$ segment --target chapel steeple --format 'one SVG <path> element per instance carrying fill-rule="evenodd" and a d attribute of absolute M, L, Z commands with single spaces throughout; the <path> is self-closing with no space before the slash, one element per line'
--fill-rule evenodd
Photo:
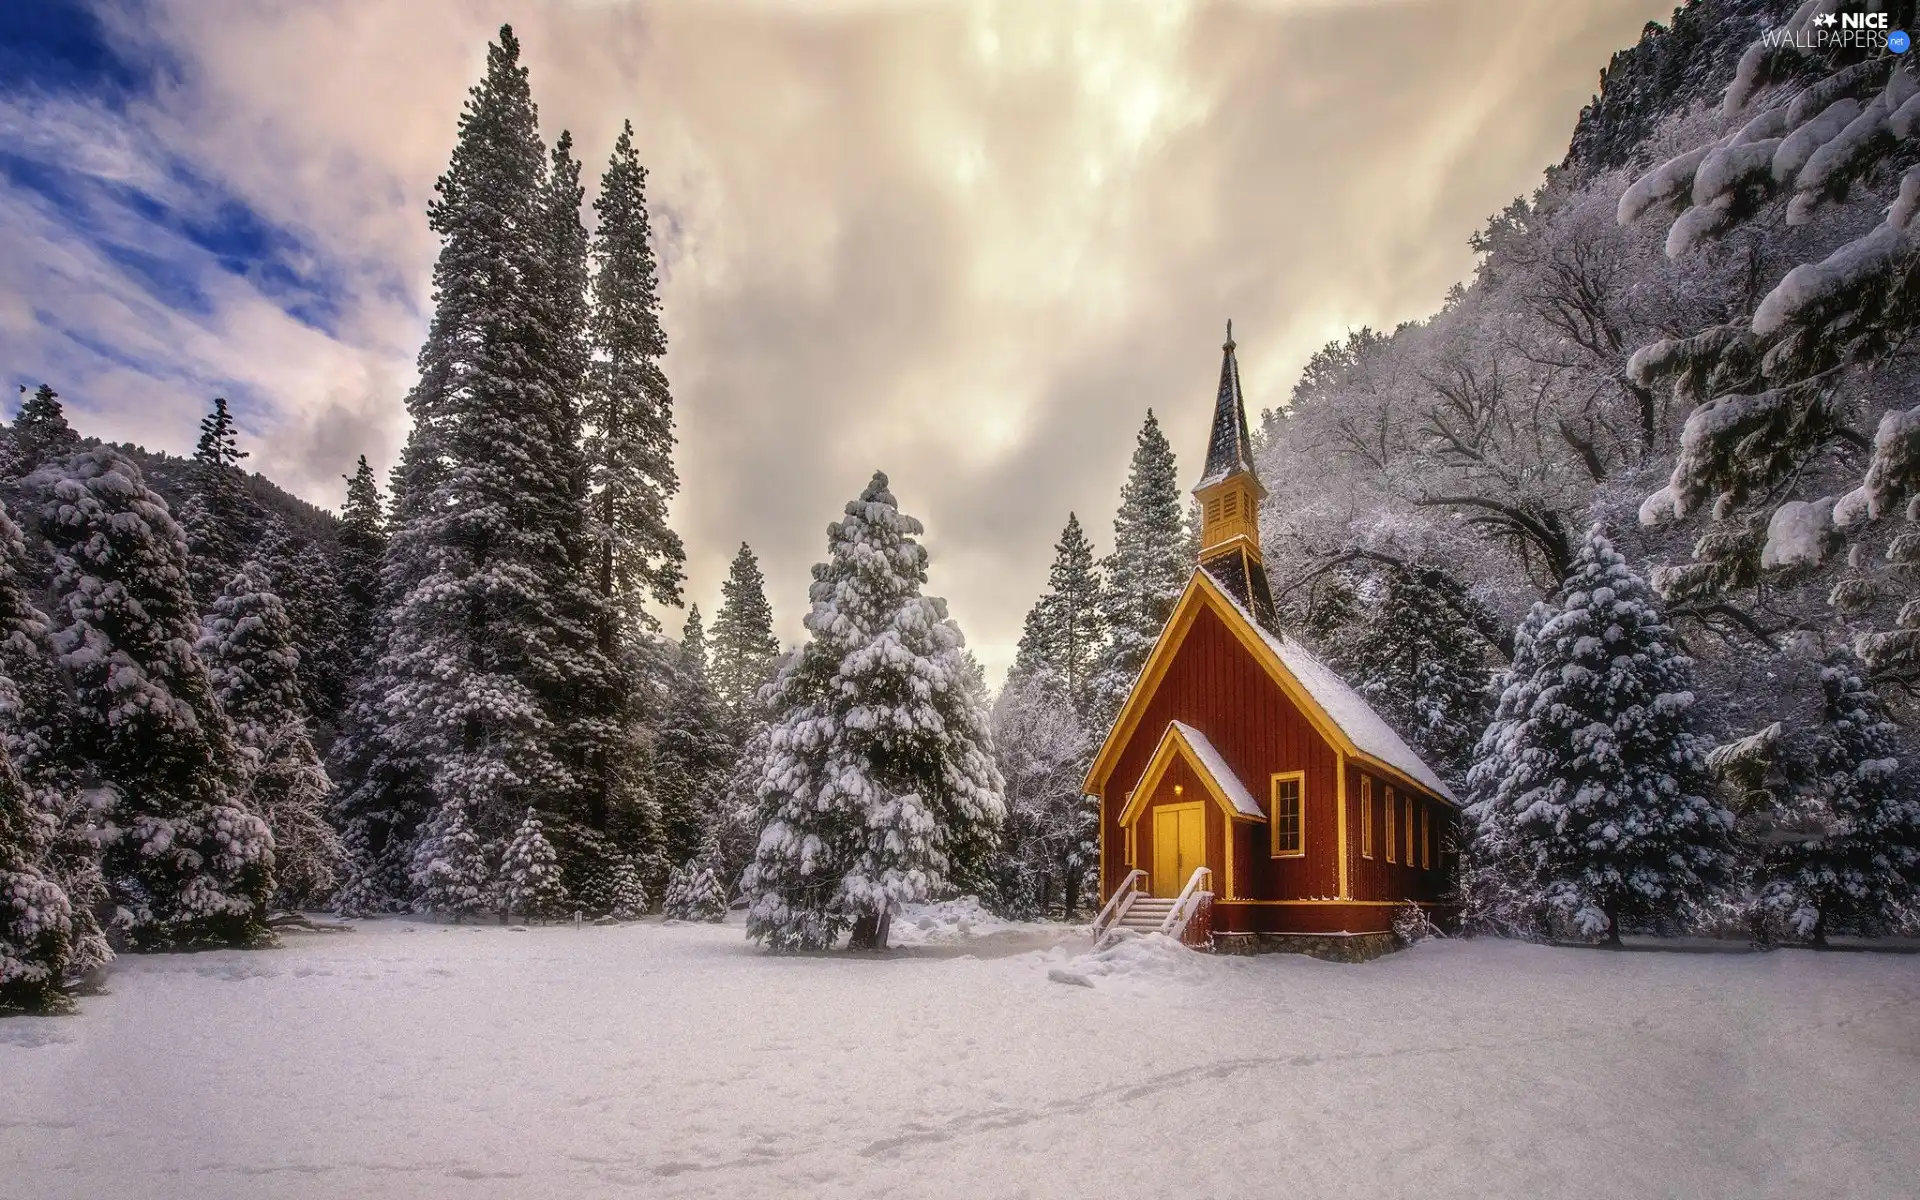
<path fill-rule="evenodd" d="M 1204 474 L 1193 493 L 1201 508 L 1201 541 L 1199 563 L 1260 622 L 1273 628 L 1277 621 L 1260 549 L 1258 519 L 1259 505 L 1267 494 L 1253 464 L 1251 442 L 1230 320 L 1225 342 Z"/>

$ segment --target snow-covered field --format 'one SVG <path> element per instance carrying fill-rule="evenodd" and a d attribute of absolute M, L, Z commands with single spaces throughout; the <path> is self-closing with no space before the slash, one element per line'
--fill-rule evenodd
<path fill-rule="evenodd" d="M 738 926 L 665 925 L 510 930 L 391 921 L 360 923 L 352 933 L 292 935 L 279 951 L 129 958 L 77 1018 L 0 1020 L 0 1196 L 12 1200 L 129 1198 L 726 1196 L 1031 1197 L 1899 1197 L 1920 1193 L 1920 957 L 1787 951 L 1766 955 L 1615 954 L 1498 943 L 1431 943 L 1365 966 L 1339 966 L 1292 956 L 1213 960 L 1149 942 L 1070 962 L 1086 945 L 1066 931 L 937 920 L 891 956 L 766 957 L 743 942 Z"/>

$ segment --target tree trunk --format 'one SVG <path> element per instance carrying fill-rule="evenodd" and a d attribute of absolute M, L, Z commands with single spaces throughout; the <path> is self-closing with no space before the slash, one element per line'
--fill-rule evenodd
<path fill-rule="evenodd" d="M 849 938 L 849 950 L 869 950 L 877 948 L 878 928 L 877 914 L 870 909 L 862 913 L 853 926 Z"/>
<path fill-rule="evenodd" d="M 1826 929 L 1826 913 L 1823 907 L 1820 911 L 1810 935 L 1809 942 L 1814 949 L 1826 950 L 1831 948 L 1827 938 Z"/>
<path fill-rule="evenodd" d="M 1620 949 L 1623 944 L 1621 940 L 1618 914 L 1610 910 L 1607 912 L 1608 926 L 1606 938 L 1604 944 L 1610 948 Z"/>

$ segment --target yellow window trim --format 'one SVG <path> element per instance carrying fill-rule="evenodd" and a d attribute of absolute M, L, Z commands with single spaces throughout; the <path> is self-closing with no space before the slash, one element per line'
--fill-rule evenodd
<path fill-rule="evenodd" d="M 1345 753 L 1337 753 L 1336 758 L 1336 791 L 1337 871 L 1339 894 L 1343 900 L 1351 897 L 1349 878 L 1350 856 L 1348 830 L 1347 797 L 1347 778 L 1348 762 Z"/>
<path fill-rule="evenodd" d="M 1360 779 L 1360 852 L 1363 859 L 1370 860 L 1374 859 L 1372 808 L 1373 804 L 1373 782 L 1370 776 L 1362 775 Z"/>
<path fill-rule="evenodd" d="M 1358 749 L 1292 676 L 1283 663 L 1204 570 L 1196 569 L 1139 675 L 1083 783 L 1083 791 L 1101 793 L 1110 774 L 1144 714 L 1147 702 L 1164 678 L 1202 608 L 1210 608 L 1334 751 L 1411 790 L 1424 793 L 1425 788 L 1396 768 Z"/>
<path fill-rule="evenodd" d="M 1268 816 L 1270 858 L 1304 858 L 1306 853 L 1306 823 L 1307 797 L 1305 784 L 1306 774 L 1304 770 L 1273 773 L 1270 778 Z M 1282 851 L 1278 846 L 1279 828 L 1278 811 L 1279 788 L 1282 783 L 1291 781 L 1298 783 L 1296 802 L 1299 807 L 1298 822 L 1299 849 Z"/>
<path fill-rule="evenodd" d="M 1403 814 L 1405 825 L 1405 864 L 1411 868 L 1415 866 L 1415 797 L 1403 795 L 1405 810 Z"/>
<path fill-rule="evenodd" d="M 1384 819 L 1383 838 L 1385 845 L 1385 858 L 1387 863 L 1397 865 L 1396 821 L 1398 801 L 1395 789 L 1390 786 L 1385 789 L 1383 808 Z"/>

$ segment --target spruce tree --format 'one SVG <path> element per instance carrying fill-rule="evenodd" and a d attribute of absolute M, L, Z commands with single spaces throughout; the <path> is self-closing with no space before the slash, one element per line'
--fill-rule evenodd
<path fill-rule="evenodd" d="M 62 987 L 71 957 L 73 937 L 72 903 L 45 861 L 53 830 L 30 800 L 27 788 L 5 751 L 0 747 L 0 1013 L 10 1009 L 41 1011 L 63 1006 Z M 11 681 L 0 677 L 0 692 L 12 693 Z M 5 703 L 17 699 L 7 694 Z"/>
<path fill-rule="evenodd" d="M 601 653 L 612 655 L 620 630 L 641 631 L 659 628 L 644 604 L 679 605 L 684 563 L 683 543 L 667 523 L 667 505 L 680 486 L 672 459 L 675 441 L 671 394 L 661 364 L 668 348 L 659 317 L 657 269 L 651 243 L 645 186 L 647 171 L 639 162 L 628 121 L 617 139 L 594 206 L 600 220 L 592 241 L 592 313 L 588 327 L 592 359 L 585 411 L 593 525 L 592 583 L 603 604 Z"/>
<path fill-rule="evenodd" d="M 468 820 L 466 806 L 456 802 L 440 806 L 429 819 L 414 846 L 410 873 L 416 910 L 450 915 L 459 924 L 465 917 L 485 910 L 490 903 L 494 876 L 489 869 L 482 844 Z"/>
<path fill-rule="evenodd" d="M 1004 780 L 1007 819 L 993 872 L 995 899 L 1000 909 L 1014 916 L 1047 916 L 1058 908 L 1070 921 L 1096 861 L 1085 849 L 1085 799 L 1080 788 L 1095 749 L 1086 727 L 1071 702 L 1066 677 L 1050 663 L 1043 661 L 1026 670 L 1013 673 L 992 707 L 992 726 L 997 765 Z"/>
<path fill-rule="evenodd" d="M 705 640 L 698 605 L 689 610 L 678 655 L 669 682 L 670 691 L 654 738 L 654 780 L 660 808 L 660 847 L 668 864 L 684 863 L 697 852 L 709 833 L 711 799 L 732 765 L 733 749 L 722 731 L 719 706 L 707 678 Z"/>
<path fill-rule="evenodd" d="M 1833 655 L 1821 671 L 1823 700 L 1820 723 L 1791 737 L 1798 742 L 1783 765 L 1790 787 L 1770 815 L 1770 829 L 1760 845 L 1757 899 L 1761 915 L 1790 934 L 1824 947 L 1829 934 L 1842 931 L 1885 932 L 1907 913 L 1920 880 L 1920 797 L 1902 769 L 1894 726 L 1886 717 L 1883 702 L 1865 683 L 1858 659 L 1844 650 Z"/>
<path fill-rule="evenodd" d="M 396 600 L 380 669 L 395 682 L 378 700 L 386 722 L 425 759 L 436 803 L 468 804 L 481 835 L 504 834 L 534 797 L 557 813 L 604 821 L 590 773 L 620 728 L 605 710 L 619 690 L 610 665 L 594 645 L 594 610 L 579 573 L 586 542 L 576 456 L 572 370 L 579 365 L 572 314 L 561 298 L 570 269 L 562 262 L 554 200 L 568 185 L 551 185 L 517 41 L 506 26 L 489 52 L 486 78 L 470 93 L 453 156 L 429 215 L 442 247 L 434 269 L 437 311 L 423 352 L 419 407 L 427 422 L 418 462 L 432 493 L 407 505 L 390 553 L 410 560 L 393 573 L 408 587 Z"/>
<path fill-rule="evenodd" d="M 112 794 L 111 822 L 117 829 L 105 852 L 105 878 L 120 912 L 117 922 L 137 949 L 197 944 L 251 944 L 265 937 L 264 913 L 273 885 L 273 840 L 265 821 L 238 801 L 238 752 L 204 664 L 192 649 L 199 630 L 188 584 L 186 539 L 159 496 L 146 487 L 138 468 L 107 446 L 75 455 L 43 511 L 43 529 L 54 551 L 54 588 L 61 625 L 54 641 L 74 687 L 77 758 Z"/>
<path fill-rule="evenodd" d="M 1101 585 L 1091 547 L 1074 513 L 1070 513 L 1050 568 L 1047 590 L 1028 614 L 1013 668 L 1016 675 L 1031 675 L 1044 664 L 1060 674 L 1067 699 L 1077 715 L 1084 717 L 1091 709 L 1093 672 L 1103 644 L 1104 627 L 1100 611 Z"/>
<path fill-rule="evenodd" d="M 264 582 L 284 607 L 293 648 L 299 656 L 298 682 L 307 719 L 316 729 L 333 727 L 347 699 L 354 653 L 347 622 L 349 614 L 335 559 L 311 539 L 293 534 L 279 518 L 271 516 L 249 562 L 264 573 Z"/>
<path fill-rule="evenodd" d="M 363 454 L 358 460 L 355 475 L 342 477 L 347 481 L 346 500 L 340 515 L 337 564 L 340 590 L 344 608 L 342 618 L 347 646 L 357 655 L 370 643 L 381 598 L 380 566 L 386 545 L 385 515 L 376 479 Z"/>
<path fill-rule="evenodd" d="M 37 864 L 67 896 L 70 922 L 67 967 L 74 975 L 85 975 L 107 965 L 114 957 L 101 921 L 108 899 L 99 864 L 99 846 L 104 830 L 95 791 L 85 786 L 77 753 L 72 699 L 56 668 L 51 623 L 28 594 L 28 582 L 40 573 L 28 557 L 24 536 L 0 504 L 0 676 L 12 686 L 0 688 L 0 743 L 26 788 L 29 806 L 47 839 L 39 846 Z"/>
<path fill-rule="evenodd" d="M 760 785 L 762 834 L 743 886 L 751 898 L 748 935 L 775 949 L 826 948 L 851 926 L 856 947 L 884 948 L 891 914 L 901 905 L 942 892 L 952 880 L 983 875 L 1005 810 L 986 717 L 961 634 L 939 599 L 921 595 L 927 564 L 920 522 L 900 512 L 884 474 L 878 473 L 829 532 L 829 558 L 814 568 L 806 626 L 811 636 L 774 684 L 774 715 Z"/>
<path fill-rule="evenodd" d="M 1494 724 L 1483 739 L 1469 779 L 1488 841 L 1510 830 L 1509 859 L 1524 873 L 1517 890 L 1536 891 L 1545 908 L 1579 932 L 1618 944 L 1623 922 L 1685 917 L 1729 877 L 1732 815 L 1710 800 L 1703 739 L 1693 731 L 1692 662 L 1679 652 L 1647 586 L 1596 526 L 1588 535 L 1554 603 L 1528 619 L 1524 658 L 1518 644 Z"/>
<path fill-rule="evenodd" d="M 622 921 L 636 920 L 646 915 L 651 905 L 639 869 L 631 857 L 623 855 L 613 860 L 606 914 Z"/>
<path fill-rule="evenodd" d="M 566 910 L 569 898 L 562 880 L 557 854 L 544 834 L 543 824 L 534 809 L 529 808 L 503 855 L 499 878 L 502 917 L 510 920 L 514 914 L 537 921 L 560 917 Z"/>
<path fill-rule="evenodd" d="M 62 462 L 80 449 L 81 439 L 67 422 L 56 392 L 49 385 L 43 384 L 30 394 L 21 384 L 22 404 L 11 426 L 5 469 L 8 478 L 23 478 L 43 466 Z"/>
<path fill-rule="evenodd" d="M 664 915 L 670 919 L 686 921 L 720 922 L 724 920 L 727 909 L 725 892 L 708 860 L 703 857 L 688 860 L 672 872 L 664 895 L 663 906 Z"/>
<path fill-rule="evenodd" d="M 201 433 L 193 458 L 180 520 L 186 534 L 193 595 L 203 606 L 212 602 L 248 555 L 248 549 L 259 537 L 263 514 L 248 492 L 245 474 L 239 464 L 249 455 L 238 447 L 235 424 L 225 398 L 215 398 L 213 410 L 201 421 Z"/>
<path fill-rule="evenodd" d="M 275 839 L 276 904 L 295 911 L 328 897 L 337 882 L 343 853 L 339 839 L 328 821 L 333 787 L 313 746 L 299 673 L 302 664 L 289 618 L 264 567 L 249 561 L 236 574 L 203 619 L 198 651 L 206 664 L 220 703 L 234 727 L 236 741 L 244 757 L 245 790 L 253 807 L 264 815 Z"/>
<path fill-rule="evenodd" d="M 774 633 L 772 611 L 765 594 L 764 578 L 751 548 L 743 541 L 732 561 L 726 581 L 722 584 L 722 601 L 713 624 L 710 675 L 712 686 L 725 714 L 729 731 L 737 742 L 743 742 L 760 714 L 759 691 L 771 678 L 780 647 Z"/>
<path fill-rule="evenodd" d="M 1340 668 L 1357 690 L 1452 782 L 1462 781 L 1486 721 L 1488 676 L 1485 641 L 1463 614 L 1474 602 L 1446 571 L 1426 564 L 1384 570 L 1365 618 L 1341 637 Z"/>
<path fill-rule="evenodd" d="M 1196 565 L 1188 540 L 1174 456 L 1151 409 L 1138 437 L 1114 526 L 1114 551 L 1103 562 L 1104 581 L 1097 617 L 1108 634 L 1092 683 L 1094 724 L 1103 729 L 1118 712 Z"/>

